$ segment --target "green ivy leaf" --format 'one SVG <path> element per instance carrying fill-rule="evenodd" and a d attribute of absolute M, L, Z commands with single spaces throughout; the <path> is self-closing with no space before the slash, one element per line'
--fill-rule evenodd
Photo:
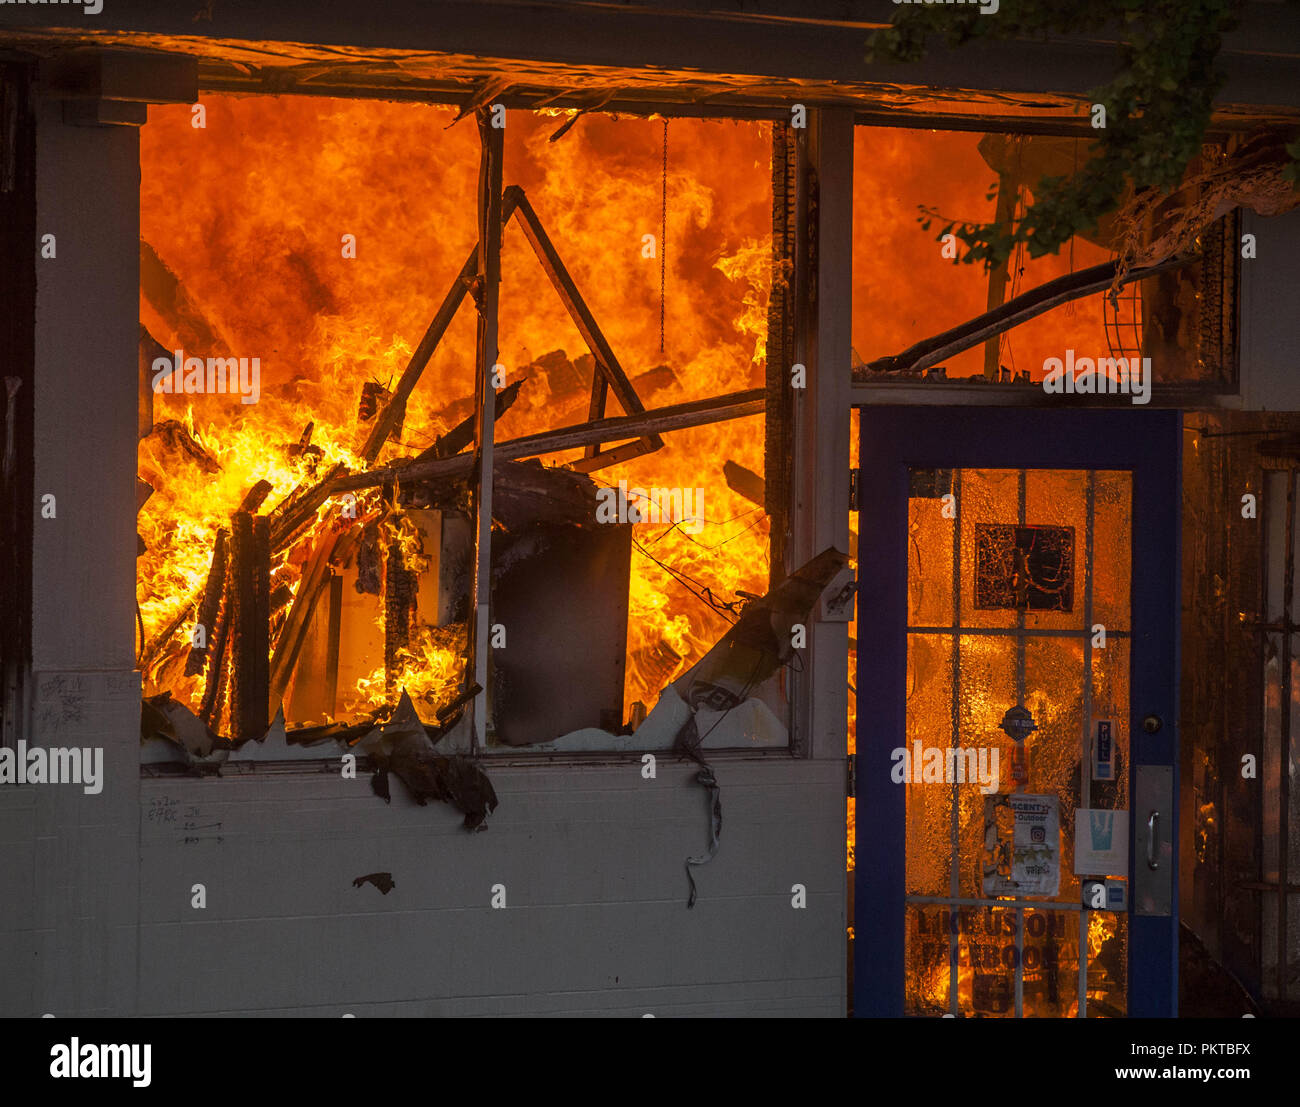
<path fill-rule="evenodd" d="M 1118 48 L 1120 65 L 1115 79 L 1090 93 L 1090 102 L 1105 105 L 1108 126 L 1096 132 L 1095 153 L 1075 176 L 1038 182 L 1018 225 L 1008 229 L 991 224 L 963 226 L 957 235 L 968 247 L 962 262 L 983 261 L 987 269 L 1004 265 L 1018 245 L 1027 245 L 1032 257 L 1054 252 L 1079 233 L 1095 228 L 1100 218 L 1118 208 L 1129 191 L 1154 188 L 1166 193 L 1180 184 L 1209 124 L 1214 97 L 1224 81 L 1217 64 L 1222 34 L 1233 26 L 1241 0 L 1094 0 L 1087 9 L 1096 30 L 1122 20 L 1127 41 Z M 894 10 L 891 28 L 870 37 L 872 60 L 912 61 L 924 56 L 927 36 L 941 34 L 952 45 L 978 38 L 1011 39 L 1079 31 L 1079 6 L 1054 0 L 1017 0 L 1016 5 L 1004 4 L 997 19 L 983 18 L 975 6 L 904 5 Z M 1299 140 L 1287 149 L 1294 160 L 1300 161 Z"/>

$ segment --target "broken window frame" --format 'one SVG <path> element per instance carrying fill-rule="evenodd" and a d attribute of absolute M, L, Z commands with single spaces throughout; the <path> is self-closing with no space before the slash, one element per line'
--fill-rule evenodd
<path fill-rule="evenodd" d="M 488 741 L 485 704 L 488 696 L 486 659 L 478 651 L 473 656 L 475 671 L 463 699 L 473 698 L 476 710 L 472 710 L 473 730 L 467 752 L 474 756 L 489 755 L 499 762 L 518 757 L 526 761 L 544 753 L 550 759 L 557 755 L 601 759 L 622 753 L 640 755 L 641 750 L 634 744 L 608 749 L 588 749 L 569 751 L 554 748 L 538 749 L 531 745 L 505 746 Z M 663 409 L 616 419 L 609 422 L 629 424 L 610 429 L 614 439 L 636 432 L 657 440 L 657 430 L 697 425 L 711 420 L 702 418 L 699 409 L 713 402 L 726 408 L 726 419 L 765 412 L 769 405 L 762 402 L 761 390 L 756 389 L 749 392 L 695 399 Z M 480 328 L 479 347 L 476 369 L 477 376 L 474 457 L 474 475 L 470 485 L 476 512 L 484 504 L 490 516 L 490 494 L 483 496 L 482 472 L 496 446 L 491 406 L 483 403 L 484 397 L 490 394 L 490 362 L 486 360 L 484 350 L 495 347 L 494 336 Z M 753 122 L 769 122 L 788 138 L 786 149 L 793 158 L 795 143 L 786 122 L 789 112 L 784 106 L 765 109 L 715 110 L 693 104 L 649 104 L 619 107 L 620 114 L 648 117 L 665 116 L 692 118 L 742 119 Z M 794 701 L 796 693 L 793 682 L 785 691 L 785 718 L 781 720 L 786 728 L 787 742 L 778 745 L 718 747 L 709 751 L 762 757 L 778 753 L 788 755 L 795 742 Z M 491 529 L 480 521 L 475 524 L 477 550 L 475 564 L 477 573 L 482 573 L 491 560 Z M 785 536 L 785 526 L 774 525 L 769 533 L 769 555 L 771 559 L 773 582 L 783 578 L 779 545 Z M 786 361 L 793 361 L 798 321 L 791 296 L 785 306 Z M 491 623 L 486 604 L 478 604 L 471 599 L 471 616 L 476 634 L 481 640 Z M 495 171 L 500 186 L 500 128 L 484 132 L 485 145 L 495 136 L 498 144 Z M 508 110 L 530 110 L 531 104 L 513 102 L 513 98 L 503 95 L 493 100 L 505 104 Z M 463 104 L 463 100 L 432 95 L 414 98 L 423 102 Z M 500 217 L 488 223 L 497 226 L 495 267 L 499 281 Z M 788 483 L 785 501 L 769 487 L 767 495 L 769 514 L 773 503 L 788 503 Z M 492 251 L 480 247 L 478 271 L 482 276 Z M 318 755 L 292 759 L 305 763 L 323 760 L 332 765 L 336 759 L 328 755 L 323 759 Z M 526 437 L 541 439 L 579 428 L 559 428 L 554 431 Z M 142 770 L 150 773 L 170 770 L 158 764 L 142 764 Z M 787 239 L 792 253 L 796 235 L 794 225 L 787 227 Z M 368 90 L 355 98 L 391 98 Z M 792 188 L 787 211 L 792 215 L 796 205 L 795 194 Z M 586 444 L 587 453 L 594 454 L 599 450 L 598 441 Z M 502 190 L 499 186 L 495 191 L 497 211 L 501 206 Z M 552 449 L 571 448 L 579 442 L 564 446 L 548 442 Z M 331 96 L 341 95 L 336 87 L 320 94 Z M 500 451 L 503 456 L 531 456 L 517 450 L 513 454 Z M 236 90 L 214 86 L 210 91 L 229 92 Z M 244 759 L 237 757 L 229 765 L 244 765 Z M 487 172 L 493 172 L 490 157 L 486 159 Z M 659 416 L 666 420 L 661 428 L 655 421 Z M 783 379 L 783 370 L 777 367 L 777 379 Z M 495 311 L 491 311 L 491 327 L 495 326 Z M 794 176 L 794 164 L 791 160 L 789 176 Z M 769 434 L 773 417 L 768 413 Z M 537 746 L 551 746 L 549 741 Z M 201 82 L 200 91 L 208 88 Z M 642 422 L 633 427 L 638 417 Z M 490 188 L 484 195 L 492 196 Z"/>
<path fill-rule="evenodd" d="M 1204 311 L 1197 353 L 1218 358 L 1227 380 L 1153 382 L 1150 404 L 1154 407 L 1192 408 L 1217 406 L 1225 398 L 1241 395 L 1240 332 L 1241 259 L 1236 245 L 1240 240 L 1241 212 L 1238 208 L 1206 229 L 1212 243 L 1198 264 L 1202 288 L 1216 287 L 1219 312 Z M 852 386 L 854 403 L 1026 406 L 1042 402 L 1042 384 L 999 382 L 992 388 L 982 379 L 867 380 L 855 375 Z M 941 116 L 912 113 L 889 114 L 860 112 L 855 113 L 855 128 L 928 130 L 1086 139 L 1093 137 L 1087 120 L 1009 119 L 979 116 Z M 1225 149 L 1231 135 L 1224 130 L 1208 129 L 1202 149 L 1209 152 Z M 1115 397 L 1074 396 L 1070 402 L 1079 405 L 1114 403 Z M 1002 333 L 1015 333 L 1014 325 Z"/>

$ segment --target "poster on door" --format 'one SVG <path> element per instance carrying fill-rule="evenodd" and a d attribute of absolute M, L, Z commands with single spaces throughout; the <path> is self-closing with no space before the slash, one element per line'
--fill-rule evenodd
<path fill-rule="evenodd" d="M 1058 799 L 1054 795 L 1012 794 L 986 795 L 984 813 L 984 843 L 982 863 L 982 885 L 984 896 L 1055 896 L 1059 890 L 1060 862 L 1060 843 Z"/>
<path fill-rule="evenodd" d="M 1077 875 L 1128 875 L 1128 846 L 1129 814 L 1128 810 L 1075 809 L 1075 847 L 1074 870 Z"/>

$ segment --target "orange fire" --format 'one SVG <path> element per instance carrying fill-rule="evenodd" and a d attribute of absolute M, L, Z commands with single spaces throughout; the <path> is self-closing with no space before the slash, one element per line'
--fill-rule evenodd
<path fill-rule="evenodd" d="M 1069 176 L 1087 161 L 1090 143 L 1082 139 L 1002 136 L 963 132 L 858 127 L 855 133 L 853 347 L 863 362 L 902 352 L 917 341 L 956 326 L 1000 304 L 989 300 L 990 280 L 982 265 L 959 263 L 944 254 L 938 233 L 950 222 L 983 223 L 999 219 L 998 190 L 1017 196 L 1014 215 L 1018 219 L 1042 176 Z M 998 362 L 1014 375 L 1028 373 L 1034 382 L 1042 381 L 1044 357 L 1064 356 L 1064 349 L 1107 350 L 1107 303 L 1103 292 L 1057 308 L 1023 324 L 999 338 Z M 1090 237 L 1075 237 L 1058 252 L 1033 259 L 1023 249 L 1012 256 L 1001 298 L 1009 299 L 1060 276 L 1110 260 L 1108 223 Z M 947 378 L 967 378 L 984 373 L 985 349 L 982 345 L 950 358 L 944 366 Z M 1135 341 L 1141 308 L 1134 309 L 1132 288 L 1109 313 L 1112 327 L 1119 324 L 1121 341 Z M 922 208 L 934 214 L 928 229 L 921 227 Z M 953 242 L 959 258 L 967 248 Z"/>
<path fill-rule="evenodd" d="M 272 484 L 263 512 L 340 462 L 353 472 L 365 467 L 357 453 L 370 425 L 358 421 L 358 396 L 368 380 L 392 388 L 475 241 L 479 145 L 474 122 L 446 107 L 308 98 L 206 96 L 206 126 L 196 129 L 189 106 L 153 107 L 141 141 L 141 233 L 224 348 L 185 352 L 260 359 L 260 400 L 248 405 L 232 395 L 154 395 L 153 424 L 176 419 L 220 468 L 169 449 L 156 432 L 140 443 L 139 475 L 155 489 L 139 515 L 138 600 L 147 644 L 203 590 L 216 534 L 258 479 Z M 551 143 L 564 117 L 513 111 L 507 116 L 505 183 L 521 185 L 648 409 L 761 385 L 770 236 L 769 127 L 764 124 L 675 120 L 668 125 L 665 175 L 663 121 L 589 116 Z M 598 483 L 704 489 L 704 528 L 693 535 L 663 523 L 637 524 L 631 578 L 625 703 L 653 704 L 663 686 L 703 655 L 729 624 L 667 570 L 724 603 L 767 589 L 767 520 L 761 508 L 729 490 L 721 473 L 727 459 L 762 474 L 762 421 L 753 418 L 667 434 L 663 450 L 593 474 Z M 499 350 L 507 382 L 529 378 L 496 430 L 498 441 L 586 420 L 590 386 L 564 388 L 537 364 L 556 350 L 567 365 L 588 351 L 513 221 L 503 235 Z M 475 322 L 468 299 L 440 343 L 408 405 L 399 442 L 389 441 L 377 464 L 424 450 L 473 411 Z M 348 710 L 362 713 L 392 700 L 401 687 L 435 705 L 460 681 L 462 639 L 427 634 L 411 644 L 396 688 L 379 671 L 359 681 Z M 167 689 L 197 707 L 203 678 L 184 678 L 178 662 L 192 620 L 146 674 L 149 691 Z M 192 327 L 142 294 L 141 321 L 168 352 L 182 349 Z M 297 588 L 312 532 L 273 566 L 272 584 Z M 309 422 L 318 456 L 289 456 Z M 377 514 L 378 492 L 359 493 L 357 519 Z M 581 456 L 573 451 L 543 459 L 554 466 Z M 665 263 L 661 352 L 660 259 Z M 659 226 L 666 180 L 666 225 Z M 611 396 L 606 414 L 623 414 Z"/>

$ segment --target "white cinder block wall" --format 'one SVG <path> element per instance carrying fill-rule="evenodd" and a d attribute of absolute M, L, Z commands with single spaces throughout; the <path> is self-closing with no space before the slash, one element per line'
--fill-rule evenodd
<path fill-rule="evenodd" d="M 38 266 L 36 490 L 56 495 L 56 518 L 35 520 L 33 742 L 104 747 L 106 783 L 98 796 L 72 786 L 0 788 L 0 1015 L 354 1014 L 359 1015 L 645 1014 L 792 1014 L 841 1016 L 845 1009 L 844 747 L 817 742 L 816 759 L 718 757 L 724 828 L 716 860 L 696 870 L 700 900 L 688 911 L 684 859 L 708 846 L 708 803 L 691 767 L 661 757 L 656 780 L 643 779 L 639 757 L 605 765 L 552 763 L 489 769 L 501 802 L 486 833 L 465 833 L 458 813 L 445 805 L 415 806 L 398 781 L 389 807 L 371 793 L 369 783 L 303 768 L 206 779 L 141 778 L 138 762 L 139 677 L 134 671 L 134 511 L 138 266 L 138 136 L 134 127 L 70 127 L 53 101 L 42 104 L 38 133 L 38 230 L 57 235 L 57 257 Z M 373 871 L 390 871 L 397 886 L 387 895 L 352 880 Z M 505 885 L 506 909 L 490 907 L 494 884 Z M 807 887 L 807 908 L 792 908 L 794 884 Z M 205 885 L 206 908 L 191 906 L 193 885 Z"/>
<path fill-rule="evenodd" d="M 768 763 L 719 761 L 723 806 L 722 846 L 713 862 L 695 870 L 700 899 L 688 910 L 684 858 L 707 847 L 707 803 L 692 771 L 663 762 L 656 780 L 643 780 L 639 759 L 614 767 L 541 766 L 490 771 L 501 803 L 485 833 L 465 832 L 458 813 L 442 804 L 418 808 L 396 780 L 391 808 L 370 793 L 369 782 L 328 775 L 261 776 L 217 781 L 151 780 L 142 789 L 139 1010 L 143 1014 L 491 1015 L 554 1014 L 844 1015 L 844 837 L 841 765 L 778 758 Z M 148 819 L 166 803 L 174 805 L 206 840 L 185 846 L 182 824 Z M 376 871 L 390 871 L 396 886 L 386 895 L 352 879 Z M 207 910 L 192 910 L 190 890 L 199 881 L 207 887 Z M 791 886 L 808 887 L 807 909 L 791 909 Z M 505 886 L 506 908 L 490 906 L 497 884 Z"/>
<path fill-rule="evenodd" d="M 134 492 L 138 275 L 138 133 L 135 128 L 66 126 L 59 102 L 42 101 L 37 119 L 37 235 L 54 234 L 56 257 L 37 261 L 33 585 L 33 693 L 27 742 L 56 746 L 103 746 L 105 786 L 99 795 L 87 795 L 76 785 L 0 787 L 0 1014 L 27 1015 L 50 1011 L 99 1015 L 134 1009 L 138 921 L 139 677 L 134 671 Z M 42 496 L 54 495 L 54 518 L 42 518 Z"/>

